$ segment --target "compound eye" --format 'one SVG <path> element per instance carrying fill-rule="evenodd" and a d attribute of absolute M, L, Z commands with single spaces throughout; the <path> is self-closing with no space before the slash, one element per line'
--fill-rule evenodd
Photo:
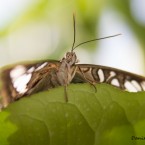
<path fill-rule="evenodd" d="M 67 58 L 71 57 L 73 55 L 69 52 L 67 52 L 66 55 Z"/>

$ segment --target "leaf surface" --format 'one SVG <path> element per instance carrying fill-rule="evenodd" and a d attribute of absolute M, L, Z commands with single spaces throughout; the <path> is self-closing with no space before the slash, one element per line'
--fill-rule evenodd
<path fill-rule="evenodd" d="M 94 88 L 87 84 L 74 84 L 68 86 L 68 102 L 65 101 L 64 92 L 64 88 L 62 87 L 57 88 L 47 91 L 35 94 L 29 97 L 26 97 L 16 102 L 12 103 L 5 109 L 0 113 L 0 139 L 1 145 L 24 145 L 28 144 L 33 145 L 81 145 L 123 145 L 143 145 L 145 142 L 145 140 L 137 139 L 133 137 L 145 137 L 145 92 L 133 93 L 125 92 L 106 84 L 100 84 L 96 85 L 97 92 L 95 92 Z"/>

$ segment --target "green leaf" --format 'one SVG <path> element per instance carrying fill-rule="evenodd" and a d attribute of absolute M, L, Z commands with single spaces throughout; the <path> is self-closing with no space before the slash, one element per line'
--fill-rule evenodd
<path fill-rule="evenodd" d="M 47 91 L 35 94 L 30 97 L 26 97 L 16 102 L 12 103 L 5 109 L 0 113 L 0 139 L 1 145 L 6 145 L 4 144 L 13 145 L 73 145 L 130 145 L 143 145 L 145 141 L 140 139 L 137 140 L 133 137 L 139 137 L 141 138 L 145 136 L 145 92 L 134 93 L 130 93 L 122 91 L 109 85 L 103 84 L 98 84 L 96 87 L 98 92 L 95 92 L 95 89 L 91 86 L 87 84 L 76 84 L 74 85 L 69 85 L 68 90 L 68 102 L 65 101 L 64 92 L 64 88 L 62 87 L 57 88 Z"/>
<path fill-rule="evenodd" d="M 3 145 L 9 145 L 9 143 L 7 139 L 8 139 L 8 137 L 16 131 L 16 127 L 13 123 L 12 124 L 10 120 L 7 120 L 9 114 L 6 112 L 1 112 L 0 115 L 0 144 Z"/>

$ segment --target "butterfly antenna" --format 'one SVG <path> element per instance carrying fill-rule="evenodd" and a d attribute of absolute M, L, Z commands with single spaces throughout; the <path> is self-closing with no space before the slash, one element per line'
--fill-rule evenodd
<path fill-rule="evenodd" d="M 105 37 L 94 39 L 83 42 L 74 47 L 73 45 L 73 49 L 71 50 L 73 50 L 79 46 L 84 44 L 87 43 L 94 41 L 105 39 L 118 36 L 123 34 L 115 34 L 117 35 L 113 35 Z"/>
<path fill-rule="evenodd" d="M 71 53 L 74 49 L 75 41 L 76 29 L 75 14 L 73 12 L 73 21 L 74 33 L 73 45 L 72 46 Z"/>

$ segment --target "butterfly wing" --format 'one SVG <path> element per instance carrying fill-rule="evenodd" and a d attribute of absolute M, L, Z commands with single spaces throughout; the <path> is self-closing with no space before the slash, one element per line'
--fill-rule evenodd
<path fill-rule="evenodd" d="M 1 82 L 0 82 L 2 87 L 0 92 L 0 96 L 2 96 L 2 101 L 3 106 L 7 106 L 10 102 L 14 101 L 24 96 L 27 96 L 35 93 L 41 91 L 61 85 L 59 80 L 58 79 L 57 73 L 60 67 L 61 63 L 58 61 L 52 60 L 46 61 L 40 61 L 29 63 L 24 63 L 17 65 L 17 64 L 9 67 L 0 71 L 0 78 Z M 71 82 L 69 83 L 82 83 L 86 82 L 95 83 L 107 83 L 120 88 L 120 89 L 130 91 L 145 91 L 145 77 L 144 77 L 127 72 L 120 70 L 114 68 L 96 65 L 82 64 L 77 64 L 70 69 L 75 70 L 74 76 Z"/>
<path fill-rule="evenodd" d="M 85 64 L 78 64 L 78 69 L 74 78 L 72 81 L 72 82 L 76 83 L 89 82 L 87 81 L 94 83 L 106 83 L 117 87 L 123 90 L 128 90 L 126 91 L 132 92 L 145 91 L 145 77 L 144 77 L 131 73 L 117 69 L 109 67 L 97 65 Z"/>
<path fill-rule="evenodd" d="M 20 98 L 20 97 L 28 95 L 51 88 L 58 85 L 58 83 L 56 77 L 54 77 L 58 67 L 59 67 L 60 63 L 59 61 L 51 60 L 47 61 L 43 60 L 45 61 L 37 61 L 34 63 L 35 62 L 17 64 L 3 69 L 0 72 L 0 78 L 2 86 L 1 90 L 0 91 L 0 96 L 2 96 L 2 104 L 5 106 L 11 102 Z"/>

